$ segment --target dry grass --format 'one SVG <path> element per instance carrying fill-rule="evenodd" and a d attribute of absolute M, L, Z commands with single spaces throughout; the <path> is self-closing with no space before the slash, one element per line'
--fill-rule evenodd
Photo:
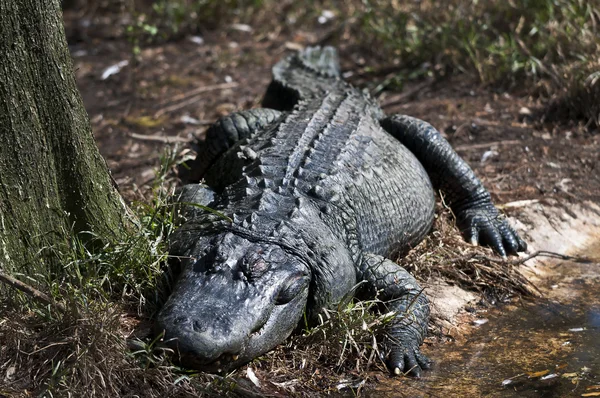
<path fill-rule="evenodd" d="M 126 242 L 104 247 L 100 252 L 91 252 L 77 239 L 72 239 L 70 247 L 53 248 L 54 254 L 63 259 L 65 275 L 51 280 L 33 273 L 24 280 L 36 282 L 35 286 L 51 295 L 66 310 L 11 291 L 1 290 L 0 348 L 0 394 L 11 396 L 166 397 L 291 395 L 316 396 L 344 389 L 358 394 L 376 374 L 386 374 L 387 370 L 380 358 L 377 340 L 391 318 L 374 310 L 380 304 L 377 300 L 360 302 L 350 299 L 323 314 L 319 325 L 305 328 L 280 347 L 249 365 L 262 384 L 259 388 L 250 381 L 245 367 L 226 376 L 192 373 L 171 363 L 168 352 L 157 345 L 151 332 L 152 314 L 163 299 L 160 293 L 164 280 L 165 242 L 173 229 L 173 218 L 165 201 L 173 182 L 167 175 L 175 163 L 175 155 L 171 152 L 164 158 L 151 202 L 138 208 L 142 228 Z M 424 283 L 435 276 L 467 289 L 479 292 L 492 301 L 503 301 L 512 296 L 532 293 L 531 287 L 515 268 L 488 255 L 487 249 L 473 247 L 464 242 L 454 227 L 450 211 L 440 206 L 433 232 L 400 262 Z M 151 247 L 149 254 L 140 250 Z"/>
<path fill-rule="evenodd" d="M 376 377 L 387 372 L 380 358 L 377 341 L 390 318 L 375 311 L 378 301 L 361 302 L 350 300 L 323 315 L 320 325 L 304 329 L 275 350 L 249 365 L 261 384 L 257 386 L 249 381 L 248 368 L 243 368 L 225 376 L 191 373 L 172 364 L 166 352 L 157 347 L 147 326 L 151 321 L 133 308 L 131 298 L 97 294 L 92 301 L 89 292 L 84 296 L 76 295 L 77 300 L 63 302 L 68 311 L 64 312 L 30 303 L 27 308 L 16 309 L 14 300 L 4 298 L 2 319 L 0 323 L 0 375 L 4 375 L 0 393 L 9 396 L 87 396 L 94 397 L 135 396 L 149 397 L 180 396 L 287 396 L 291 395 L 316 396 L 341 390 L 351 390 L 357 395 Z M 426 240 L 402 259 L 401 263 L 425 283 L 435 276 L 467 289 L 479 292 L 490 301 L 503 301 L 512 296 L 532 293 L 532 288 L 515 268 L 490 256 L 487 249 L 473 247 L 465 243 L 454 228 L 449 210 L 441 209 L 433 230 Z"/>
<path fill-rule="evenodd" d="M 377 340 L 390 320 L 376 311 L 378 304 L 376 300 L 363 302 L 351 301 L 340 305 L 336 310 L 328 312 L 317 327 L 305 329 L 302 333 L 291 337 L 285 345 L 279 347 L 251 366 L 260 375 L 288 393 L 297 392 L 316 392 L 315 396 L 343 389 L 358 395 L 379 374 L 387 375 L 386 365 L 380 359 Z M 432 233 L 419 245 L 398 262 L 409 270 L 425 285 L 434 279 L 441 279 L 464 289 L 478 292 L 490 305 L 507 301 L 517 297 L 531 297 L 538 294 L 534 286 L 520 273 L 512 260 L 503 260 L 493 255 L 489 249 L 467 244 L 455 228 L 450 210 L 440 206 Z"/>
<path fill-rule="evenodd" d="M 432 233 L 427 236 L 424 241 L 398 261 L 399 263 L 424 283 L 437 278 L 470 291 L 476 292 L 492 304 L 504 302 L 515 296 L 538 296 L 537 290 L 518 269 L 512 260 L 504 260 L 493 254 L 490 248 L 472 246 L 464 240 L 455 226 L 453 216 L 450 210 L 440 204 L 437 213 Z"/>
<path fill-rule="evenodd" d="M 344 390 L 351 390 L 358 393 L 372 377 L 373 369 L 387 375 L 386 365 L 381 359 L 377 338 L 383 334 L 385 327 L 392 319 L 389 314 L 380 314 L 376 310 L 380 302 L 375 301 L 352 301 L 339 305 L 336 309 L 325 312 L 321 317 L 320 324 L 314 327 L 306 327 L 302 332 L 292 336 L 285 345 L 280 346 L 253 365 L 257 372 L 261 372 L 269 382 L 289 393 L 311 391 L 320 394 Z"/>
<path fill-rule="evenodd" d="M 598 79 L 600 56 L 600 7 L 597 3 L 584 0 L 534 0 L 508 1 L 448 0 L 442 5 L 431 0 L 413 1 L 359 0 L 324 0 L 317 4 L 308 0 L 291 1 L 261 0 L 159 0 L 151 3 L 144 0 L 81 0 L 89 9 L 119 14 L 128 25 L 120 29 L 131 43 L 134 55 L 138 54 L 143 46 L 203 33 L 209 30 L 231 31 L 237 23 L 249 24 L 255 41 L 307 36 L 313 38 L 307 44 L 332 44 L 355 53 L 355 60 L 370 58 L 360 73 L 369 76 L 375 92 L 389 88 L 399 89 L 408 80 L 429 78 L 438 79 L 457 73 L 465 74 L 482 83 L 497 88 L 514 90 L 540 98 L 548 110 L 547 115 L 565 115 L 563 121 L 575 120 L 598 126 Z M 334 17 L 322 24 L 317 21 L 325 10 Z"/>
<path fill-rule="evenodd" d="M 54 314 L 52 319 L 43 318 L 40 313 L 35 311 L 25 314 L 21 311 L 12 310 L 4 314 L 0 323 L 0 338 L 2 345 L 0 352 L 1 395 L 11 397 L 60 397 L 64 396 L 83 397 L 195 397 L 199 396 L 218 397 L 228 393 L 230 386 L 223 383 L 219 377 L 208 375 L 193 375 L 185 370 L 172 365 L 163 353 L 148 345 L 132 350 L 128 349 L 126 338 L 132 326 L 125 323 L 127 310 L 113 301 L 94 305 L 86 312 L 75 317 L 70 314 Z"/>
<path fill-rule="evenodd" d="M 360 5 L 354 5 L 358 22 L 351 31 L 363 45 L 363 51 L 376 48 L 375 56 L 397 65 L 397 73 L 388 77 L 387 84 L 397 84 L 412 78 L 433 77 L 438 79 L 453 73 L 462 73 L 476 77 L 483 84 L 518 90 L 539 97 L 548 108 L 546 114 L 562 121 L 583 121 L 590 126 L 600 127 L 599 83 L 600 63 L 600 7 L 597 3 L 580 0 L 477 1 L 473 0 L 453 0 L 445 2 L 443 7 L 432 1 L 410 2 L 367 0 Z"/>
<path fill-rule="evenodd" d="M 588 126 L 596 126 L 600 127 L 600 54 L 595 61 L 591 61 L 580 64 L 576 64 L 566 68 L 564 73 L 568 80 L 563 87 L 549 104 L 545 113 L 545 120 L 551 122 L 560 122 L 577 120 L 581 120 Z"/>
<path fill-rule="evenodd" d="M 307 44 L 331 44 L 350 48 L 371 59 L 363 72 L 378 78 L 373 87 L 375 92 L 389 88 L 400 88 L 406 80 L 429 78 L 439 79 L 457 73 L 469 75 L 483 84 L 527 93 L 540 98 L 549 108 L 548 115 L 564 115 L 565 120 L 582 121 L 599 126 L 597 75 L 600 61 L 600 5 L 584 0 L 541 0 L 507 1 L 448 0 L 441 7 L 436 1 L 419 1 L 353 0 L 349 1 L 325 0 L 316 5 L 312 1 L 236 0 L 160 0 L 150 8 L 139 6 L 135 12 L 135 22 L 126 30 L 134 46 L 158 40 L 171 40 L 210 29 L 230 29 L 233 23 L 248 23 L 254 27 L 257 37 L 273 35 L 292 35 L 302 32 L 310 32 L 317 42 Z M 325 10 L 334 17 L 324 24 L 316 22 Z"/>

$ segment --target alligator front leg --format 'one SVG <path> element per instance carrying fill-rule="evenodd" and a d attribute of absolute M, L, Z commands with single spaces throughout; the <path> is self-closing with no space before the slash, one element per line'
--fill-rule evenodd
<path fill-rule="evenodd" d="M 422 369 L 427 369 L 431 366 L 429 359 L 419 351 L 427 331 L 429 316 L 429 303 L 422 289 L 412 275 L 399 265 L 379 255 L 371 254 L 365 254 L 362 261 L 359 275 L 366 283 L 366 293 L 383 301 L 387 311 L 395 311 L 395 317 L 388 327 L 383 343 L 386 354 L 386 363 L 391 372 L 397 375 L 405 372 L 420 378 Z"/>
<path fill-rule="evenodd" d="M 198 183 L 199 184 L 187 184 L 180 188 L 176 193 L 176 200 L 179 205 L 180 215 L 188 219 L 193 218 L 197 215 L 205 212 L 204 208 L 210 208 L 214 203 L 217 196 L 215 192 L 209 187 L 207 185 Z"/>
<path fill-rule="evenodd" d="M 526 250 L 526 244 L 511 227 L 493 204 L 489 193 L 466 162 L 458 155 L 436 129 L 429 124 L 419 119 L 402 115 L 397 115 L 381 120 L 382 127 L 405 145 L 416 156 L 426 169 L 435 187 L 441 189 L 457 218 L 457 223 L 461 231 L 472 244 L 480 243 L 490 246 L 503 257 L 507 255 Z"/>
<path fill-rule="evenodd" d="M 198 153 L 196 157 L 193 161 L 186 162 L 179 170 L 179 175 L 181 179 L 187 182 L 196 182 L 201 180 L 205 173 L 218 157 L 225 152 L 239 141 L 250 137 L 257 132 L 262 131 L 281 117 L 282 113 L 276 110 L 265 108 L 261 108 L 233 113 L 220 119 L 207 130 L 205 142 L 198 144 Z"/>

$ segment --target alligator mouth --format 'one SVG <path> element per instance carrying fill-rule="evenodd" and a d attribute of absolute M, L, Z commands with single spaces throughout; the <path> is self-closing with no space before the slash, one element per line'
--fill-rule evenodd
<path fill-rule="evenodd" d="M 259 336 L 263 333 L 265 329 L 268 322 L 267 321 L 263 321 L 265 322 L 262 322 L 258 325 L 254 327 L 251 331 L 249 335 L 249 340 L 250 340 Z"/>
<path fill-rule="evenodd" d="M 252 342 L 261 337 L 266 331 L 268 322 L 265 321 L 258 324 L 248 333 L 247 337 L 240 347 L 235 353 L 229 352 L 225 352 L 216 358 L 207 358 L 192 351 L 194 350 L 187 350 L 178 344 L 178 339 L 174 338 L 165 342 L 164 345 L 173 350 L 173 361 L 187 368 L 200 370 L 212 373 L 220 373 L 238 367 L 251 360 L 253 357 L 248 358 L 245 354 L 246 350 L 252 346 Z"/>
<path fill-rule="evenodd" d="M 244 363 L 239 354 L 228 354 L 230 353 L 223 354 L 214 360 L 208 361 L 204 361 L 192 354 L 185 353 L 177 355 L 176 362 L 185 367 L 191 369 L 195 369 L 211 373 L 221 373 L 240 366 Z"/>

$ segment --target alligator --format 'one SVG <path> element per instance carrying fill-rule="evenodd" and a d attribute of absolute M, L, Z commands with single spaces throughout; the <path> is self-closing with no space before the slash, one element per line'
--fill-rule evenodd
<path fill-rule="evenodd" d="M 231 113 L 211 126 L 195 160 L 188 163 L 182 173 L 189 183 L 182 188 L 178 200 L 184 221 L 171 239 L 170 254 L 179 260 L 179 276 L 171 294 L 158 315 L 156 325 L 165 342 L 175 348 L 182 365 L 209 371 L 224 371 L 241 366 L 284 342 L 299 325 L 316 320 L 321 312 L 352 296 L 358 299 L 376 298 L 395 316 L 380 339 L 381 355 L 392 374 L 410 374 L 418 377 L 431 361 L 419 350 L 428 329 L 429 301 L 413 276 L 393 260 L 418 244 L 432 228 L 436 190 L 442 191 L 466 240 L 490 246 L 502 256 L 526 250 L 526 245 L 493 204 L 489 193 L 474 173 L 435 128 L 421 120 L 403 115 L 386 116 L 372 97 L 342 80 L 337 52 L 331 47 L 312 47 L 282 59 L 273 68 L 273 79 L 264 97 L 262 108 Z"/>

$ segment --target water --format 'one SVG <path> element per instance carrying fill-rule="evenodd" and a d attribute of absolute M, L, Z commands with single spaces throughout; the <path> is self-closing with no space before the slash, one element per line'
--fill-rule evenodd
<path fill-rule="evenodd" d="M 490 321 L 480 326 L 470 326 L 470 330 L 461 341 L 436 345 L 425 352 L 436 361 L 435 367 L 419 380 L 406 378 L 381 381 L 374 390 L 364 392 L 366 396 L 393 397 L 563 397 L 600 396 L 600 260 L 590 264 L 564 262 L 548 265 L 549 273 L 541 289 L 545 294 L 545 298 L 531 302 L 523 302 L 477 315 Z M 600 240 L 589 245 L 581 254 L 594 259 L 600 258 Z"/>

